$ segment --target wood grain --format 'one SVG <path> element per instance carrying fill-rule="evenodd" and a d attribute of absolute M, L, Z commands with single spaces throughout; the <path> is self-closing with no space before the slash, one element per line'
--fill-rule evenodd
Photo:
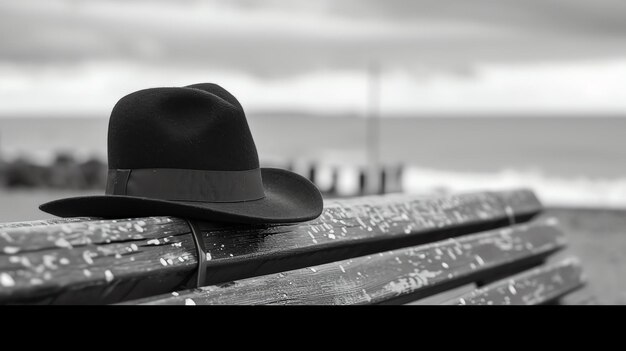
<path fill-rule="evenodd" d="M 533 305 L 549 303 L 566 294 L 582 286 L 584 282 L 582 274 L 582 269 L 578 260 L 571 258 L 557 263 L 540 267 L 488 285 L 460 297 L 455 302 L 460 305 Z"/>
<path fill-rule="evenodd" d="M 96 219 L 98 218 L 82 217 L 73 217 L 71 218 L 59 218 L 43 220 L 39 220 L 18 222 L 12 222 L 0 223 L 0 230 L 16 228 L 25 227 L 34 227 L 51 225 L 58 224 L 77 222 L 81 222 Z"/>
<path fill-rule="evenodd" d="M 435 243 L 390 251 L 285 272 L 246 279 L 225 284 L 181 291 L 131 302 L 139 304 L 233 304 L 251 305 L 262 304 L 328 305 L 401 303 L 435 294 L 441 291 L 466 284 L 494 271 L 510 270 L 519 265 L 526 265 L 530 261 L 536 261 L 564 246 L 564 236 L 553 223 L 540 222 L 513 226 Z"/>
<path fill-rule="evenodd" d="M 231 225 L 216 223 L 201 223 L 209 258 L 207 273 L 208 284 L 212 284 L 304 267 L 372 253 L 430 242 L 527 220 L 541 210 L 541 205 L 532 192 L 525 190 L 468 194 L 436 198 L 425 198 L 406 195 L 373 196 L 344 200 L 328 201 L 319 219 L 304 223 L 269 226 Z M 153 295 L 188 287 L 197 268 L 196 249 L 187 223 L 183 219 L 167 217 L 149 217 L 130 219 L 104 220 L 91 218 L 50 220 L 0 225 L 0 303 L 111 303 Z"/>

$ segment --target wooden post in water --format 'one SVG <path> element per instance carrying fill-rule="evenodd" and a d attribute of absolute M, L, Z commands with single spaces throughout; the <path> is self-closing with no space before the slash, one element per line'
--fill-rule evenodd
<path fill-rule="evenodd" d="M 381 183 L 380 164 L 380 156 L 379 154 L 380 142 L 380 68 L 378 62 L 372 62 L 368 68 L 368 86 L 367 97 L 368 109 L 366 119 L 366 152 L 367 154 L 366 161 L 365 183 L 364 194 L 378 194 L 382 193 L 383 187 Z"/>

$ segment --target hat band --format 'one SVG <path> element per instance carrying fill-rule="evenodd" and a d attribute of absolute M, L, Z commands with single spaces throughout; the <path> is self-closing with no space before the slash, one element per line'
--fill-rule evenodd
<path fill-rule="evenodd" d="M 214 171 L 202 170 L 158 168 L 154 169 L 109 169 L 105 195 L 124 195 L 178 201 L 221 202 L 238 202 L 256 200 L 265 197 L 260 168 L 241 171 Z"/>

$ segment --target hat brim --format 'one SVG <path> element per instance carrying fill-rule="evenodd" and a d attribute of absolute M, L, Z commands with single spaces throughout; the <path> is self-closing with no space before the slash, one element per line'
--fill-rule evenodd
<path fill-rule="evenodd" d="M 121 218 L 155 216 L 171 216 L 209 221 L 251 223 L 282 223 L 299 222 L 317 218 L 321 214 L 323 207 L 323 201 L 319 190 L 307 179 L 295 173 L 280 169 L 262 168 L 261 172 L 265 194 L 264 198 L 258 200 L 237 202 L 208 202 L 174 201 L 140 197 L 116 195 L 84 196 L 59 199 L 38 206 L 43 211 L 61 217 L 75 217 L 80 216 L 110 218 Z"/>

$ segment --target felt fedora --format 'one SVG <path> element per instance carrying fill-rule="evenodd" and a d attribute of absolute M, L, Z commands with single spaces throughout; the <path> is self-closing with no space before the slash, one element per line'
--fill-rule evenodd
<path fill-rule="evenodd" d="M 282 169 L 260 168 L 257 150 L 249 128 L 243 108 L 234 96 L 217 84 L 204 83 L 187 86 L 144 89 L 125 96 L 114 106 L 110 117 L 108 131 L 108 174 L 105 195 L 64 198 L 43 204 L 39 208 L 43 211 L 62 217 L 87 216 L 114 218 L 166 215 L 212 221 L 251 223 L 288 223 L 314 219 L 320 215 L 323 207 L 321 194 L 314 184 L 298 174 Z"/>

